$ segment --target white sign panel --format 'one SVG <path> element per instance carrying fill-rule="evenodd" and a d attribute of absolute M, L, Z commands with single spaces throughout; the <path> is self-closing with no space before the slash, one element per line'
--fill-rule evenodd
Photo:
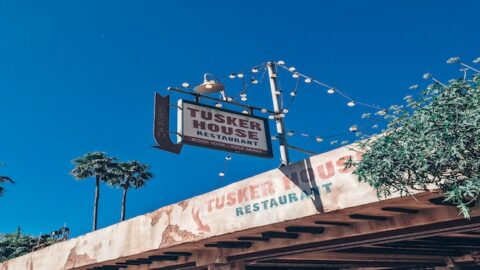
<path fill-rule="evenodd" d="M 267 119 L 216 108 L 206 105 L 179 100 L 178 126 L 181 142 L 189 144 L 218 149 L 233 152 L 266 157 L 272 157 L 271 143 Z"/>

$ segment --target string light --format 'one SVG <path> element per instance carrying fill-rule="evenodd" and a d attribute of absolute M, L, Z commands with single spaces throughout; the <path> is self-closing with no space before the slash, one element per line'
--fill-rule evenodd
<path fill-rule="evenodd" d="M 358 126 L 356 125 L 354 125 L 350 127 L 349 130 L 349 131 L 354 132 L 356 132 L 358 130 Z"/>
<path fill-rule="evenodd" d="M 293 136 L 294 134 L 294 132 L 293 131 L 289 131 L 285 134 L 288 136 Z"/>
<path fill-rule="evenodd" d="M 320 143 L 323 142 L 323 138 L 319 137 L 315 137 L 316 142 Z"/>
<path fill-rule="evenodd" d="M 225 175 L 225 173 L 224 172 L 220 172 L 218 175 L 221 177 L 224 177 Z"/>
<path fill-rule="evenodd" d="M 238 73 L 237 76 L 239 78 L 243 78 L 244 76 L 244 74 L 242 73 Z"/>
<path fill-rule="evenodd" d="M 423 79 L 427 80 L 431 78 L 432 76 L 432 74 L 430 73 L 426 73 L 422 75 Z"/>
<path fill-rule="evenodd" d="M 231 73 L 229 76 L 230 79 L 235 79 L 236 76 L 235 73 Z"/>
<path fill-rule="evenodd" d="M 228 156 L 225 157 L 226 162 L 227 161 L 229 161 L 233 158 L 232 157 L 228 155 Z"/>
<path fill-rule="evenodd" d="M 271 136 L 271 140 L 277 140 L 279 138 L 276 136 Z"/>
<path fill-rule="evenodd" d="M 356 105 L 355 101 L 350 101 L 346 104 L 348 105 L 346 106 L 353 107 Z"/>
<path fill-rule="evenodd" d="M 276 63 L 279 65 L 285 65 L 285 62 L 282 60 L 281 60 Z"/>
<path fill-rule="evenodd" d="M 253 84 L 257 84 L 260 82 L 256 79 L 252 79 L 251 82 Z"/>
<path fill-rule="evenodd" d="M 275 117 L 274 115 L 269 115 L 268 118 L 272 120 L 276 118 Z"/>
<path fill-rule="evenodd" d="M 188 82 L 184 82 L 183 84 L 182 82 L 182 87 L 184 88 L 188 88 L 190 86 Z"/>
<path fill-rule="evenodd" d="M 222 104 L 220 103 L 215 103 L 215 107 L 217 108 L 221 108 L 222 106 Z"/>
<path fill-rule="evenodd" d="M 262 113 L 267 113 L 268 112 L 267 109 L 263 108 L 261 110 Z"/>
<path fill-rule="evenodd" d="M 326 93 L 332 94 L 336 93 L 337 94 L 348 100 L 353 101 L 353 98 L 352 98 L 348 95 L 339 89 L 331 86 L 325 83 L 319 81 L 303 74 L 297 71 L 295 67 L 287 67 L 283 64 L 277 63 L 280 67 L 292 73 L 292 77 L 297 78 L 302 77 L 304 78 L 306 83 L 314 83 L 319 85 L 328 89 Z M 347 103 L 347 105 L 349 104 L 354 106 L 358 104 L 363 106 L 368 107 L 375 109 L 382 109 L 378 105 L 359 102 L 357 100 L 357 102 L 350 103 L 352 102 Z"/>
<path fill-rule="evenodd" d="M 281 111 L 286 114 L 290 111 L 286 108 Z"/>
<path fill-rule="evenodd" d="M 249 114 L 249 110 L 247 109 L 245 109 L 241 112 L 244 114 Z"/>
<path fill-rule="evenodd" d="M 259 72 L 258 68 L 254 67 L 255 68 L 252 68 L 251 72 L 254 73 L 258 73 Z"/>
<path fill-rule="evenodd" d="M 460 64 L 460 65 L 472 70 L 476 72 L 480 72 L 480 70 L 478 70 L 462 62 L 461 62 L 459 57 L 452 57 L 445 61 L 449 64 Z M 476 63 L 480 62 L 480 57 L 474 60 L 473 59 L 473 63 L 478 64 Z"/>
<path fill-rule="evenodd" d="M 292 91 L 291 93 L 290 91 L 290 95 L 293 97 L 297 95 L 297 92 L 296 91 Z"/>
<path fill-rule="evenodd" d="M 226 97 L 226 99 L 228 102 L 232 102 L 233 100 L 233 98 L 231 97 Z"/>

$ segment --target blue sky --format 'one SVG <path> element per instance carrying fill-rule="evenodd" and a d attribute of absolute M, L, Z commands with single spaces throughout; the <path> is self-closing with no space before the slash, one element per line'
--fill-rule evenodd
<path fill-rule="evenodd" d="M 219 187 L 218 172 L 222 170 L 226 153 L 189 146 L 178 156 L 152 148 L 153 94 L 186 81 L 199 84 L 205 71 L 218 76 L 232 93 L 239 93 L 241 82 L 227 79 L 228 73 L 248 70 L 251 66 L 270 60 L 283 60 L 296 67 L 299 71 L 344 90 L 357 100 L 386 106 L 400 102 L 405 95 L 413 93 L 407 88 L 413 84 L 428 84 L 420 78 L 427 70 L 442 80 L 460 76 L 459 67 L 447 66 L 444 61 L 452 56 L 459 56 L 467 63 L 480 55 L 477 14 L 480 9 L 480 2 L 476 1 L 198 1 L 25 1 L 3 0 L 0 5 L 0 162 L 7 165 L 0 169 L 0 175 L 9 175 L 17 181 L 16 185 L 7 185 L 7 194 L 0 199 L 0 232 L 12 232 L 20 225 L 27 233 L 36 234 L 49 232 L 67 223 L 74 235 L 86 233 L 91 227 L 94 184 L 92 180 L 76 181 L 68 174 L 72 167 L 71 160 L 90 151 L 104 151 L 123 160 L 136 159 L 151 164 L 155 177 L 145 189 L 130 192 L 126 217 L 132 217 Z M 299 93 L 286 119 L 286 125 L 290 130 L 323 136 L 345 132 L 351 125 L 361 124 L 360 115 L 370 109 L 359 106 L 349 108 L 340 96 L 326 94 L 326 89 L 300 82 Z M 237 155 L 228 164 L 224 185 L 278 166 L 278 152 L 273 160 Z M 117 222 L 120 214 L 121 191 L 102 186 L 98 226 L 103 227 Z M 299 136 L 293 136 L 291 143 L 319 153 L 335 148 L 327 142 L 320 144 Z M 264 83 L 248 91 L 251 104 L 269 104 L 269 86 Z M 295 83 L 287 73 L 279 73 L 283 89 L 288 93 Z M 292 153 L 292 160 L 301 160 L 305 155 Z"/>

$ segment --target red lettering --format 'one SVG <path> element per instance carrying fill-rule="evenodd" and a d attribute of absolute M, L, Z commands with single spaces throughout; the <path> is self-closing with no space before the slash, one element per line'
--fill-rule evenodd
<path fill-rule="evenodd" d="M 333 163 L 330 161 L 324 165 L 320 165 L 317 167 L 317 171 L 320 178 L 323 179 L 327 179 L 333 176 L 335 173 L 333 166 Z M 325 165 L 326 167 L 327 172 L 325 172 Z"/>
<path fill-rule="evenodd" d="M 248 198 L 247 193 L 248 189 L 246 186 L 245 188 L 237 190 L 237 194 L 238 202 L 239 203 L 247 202 L 248 200 Z"/>
<path fill-rule="evenodd" d="M 215 205 L 217 209 L 220 209 L 224 207 L 225 200 L 225 196 L 224 194 L 221 198 L 221 199 L 220 203 L 219 200 L 218 196 L 215 200 Z"/>
<path fill-rule="evenodd" d="M 205 122 L 201 122 L 197 120 L 193 120 L 193 127 L 197 129 L 205 130 L 206 126 L 205 128 Z"/>
<path fill-rule="evenodd" d="M 239 126 L 244 128 L 248 128 L 248 120 L 243 119 L 239 119 Z"/>
<path fill-rule="evenodd" d="M 190 116 L 192 117 L 196 117 L 196 112 L 200 111 L 198 109 L 188 108 L 187 108 L 190 112 Z"/>
<path fill-rule="evenodd" d="M 225 123 L 225 117 L 223 115 L 219 114 L 215 114 L 215 121 L 219 123 Z"/>
<path fill-rule="evenodd" d="M 229 116 L 227 116 L 226 123 L 227 121 L 227 125 L 232 125 L 237 126 L 236 122 L 237 118 Z"/>
<path fill-rule="evenodd" d="M 250 129 L 255 130 L 255 129 L 259 131 L 261 131 L 261 127 L 260 123 L 256 122 L 250 122 Z"/>
<path fill-rule="evenodd" d="M 229 194 L 228 192 L 227 199 L 227 205 L 231 206 L 235 204 L 236 204 L 237 201 L 235 196 L 235 192 L 230 192 Z"/>
<path fill-rule="evenodd" d="M 254 131 L 248 131 L 248 138 L 251 139 L 258 140 L 258 133 Z"/>
<path fill-rule="evenodd" d="M 245 130 L 237 129 L 235 131 L 235 135 L 242 138 L 246 137 L 246 132 Z"/>
<path fill-rule="evenodd" d="M 212 210 L 212 204 L 214 201 L 214 199 L 211 199 L 207 201 L 208 208 L 207 206 L 208 209 L 208 212 L 211 212 Z"/>
<path fill-rule="evenodd" d="M 260 195 L 257 189 L 259 187 L 257 186 L 251 186 L 249 187 L 250 193 L 250 197 L 252 200 L 257 199 L 261 198 L 260 197 Z"/>

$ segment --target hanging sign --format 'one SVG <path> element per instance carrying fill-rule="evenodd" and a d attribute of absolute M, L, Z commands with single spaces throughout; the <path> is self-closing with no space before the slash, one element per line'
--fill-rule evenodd
<path fill-rule="evenodd" d="M 240 113 L 224 109 L 219 109 L 214 107 L 182 100 L 178 100 L 178 124 L 179 142 L 194 145 L 245 154 L 272 158 L 272 151 L 268 123 L 267 119 Z"/>

